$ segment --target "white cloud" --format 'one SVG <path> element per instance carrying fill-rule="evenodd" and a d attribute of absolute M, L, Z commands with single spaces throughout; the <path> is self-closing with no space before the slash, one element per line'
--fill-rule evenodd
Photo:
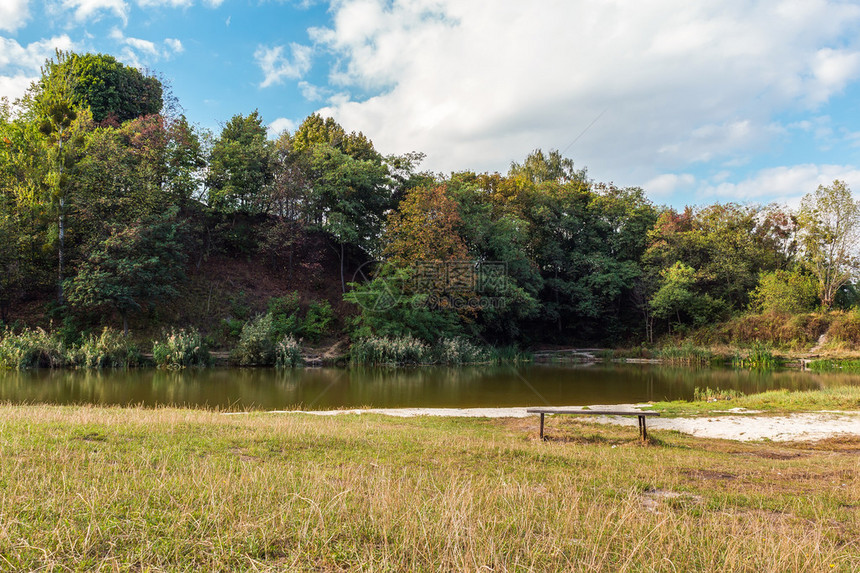
<path fill-rule="evenodd" d="M 124 0 L 62 0 L 62 6 L 67 9 L 74 10 L 74 16 L 77 21 L 82 22 L 100 18 L 102 12 L 111 12 L 125 22 L 127 22 L 128 16 L 128 6 Z"/>
<path fill-rule="evenodd" d="M 696 179 L 692 174 L 670 174 L 660 175 L 650 180 L 643 185 L 643 189 L 647 192 L 649 196 L 665 196 L 673 193 L 680 188 L 689 187 L 695 183 Z"/>
<path fill-rule="evenodd" d="M 152 7 L 165 6 L 177 8 L 186 8 L 193 5 L 193 0 L 137 0 L 138 5 L 142 7 Z"/>
<path fill-rule="evenodd" d="M 264 73 L 264 80 L 259 86 L 264 88 L 280 83 L 285 79 L 297 79 L 302 77 L 311 67 L 312 48 L 294 43 L 290 43 L 291 59 L 284 55 L 284 46 L 264 47 L 260 45 L 253 56 Z"/>
<path fill-rule="evenodd" d="M 168 49 L 174 53 L 181 53 L 185 50 L 180 40 L 172 38 L 165 38 L 164 43 Z"/>
<path fill-rule="evenodd" d="M 29 0 L 3 0 L 0 4 L 0 30 L 4 30 L 10 32 L 14 32 L 24 25 L 29 18 L 29 7 L 28 9 Z"/>
<path fill-rule="evenodd" d="M 297 125 L 294 121 L 286 118 L 278 118 L 270 123 L 268 126 L 268 133 L 270 137 L 276 137 L 285 131 L 293 132 L 296 129 Z"/>
<path fill-rule="evenodd" d="M 120 29 L 114 28 L 110 33 L 109 37 L 123 46 L 119 58 L 123 62 L 134 67 L 140 68 L 144 67 L 144 63 L 168 59 L 175 54 L 184 52 L 184 48 L 180 40 L 172 38 L 165 38 L 160 45 L 152 41 L 133 37 L 126 37 Z"/>
<path fill-rule="evenodd" d="M 47 59 L 53 57 L 56 49 L 64 50 L 70 50 L 74 48 L 74 44 L 67 34 L 56 37 L 42 40 L 22 46 L 16 40 L 0 37 L 0 97 L 6 97 L 13 100 L 22 96 L 31 83 L 39 78 L 41 68 Z"/>
<path fill-rule="evenodd" d="M 736 183 L 726 182 L 705 183 L 694 192 L 695 200 L 690 202 L 698 204 L 714 201 L 756 201 L 764 203 L 774 201 L 798 206 L 803 196 L 814 191 L 820 185 L 828 185 L 837 179 L 845 181 L 856 191 L 860 191 L 860 169 L 852 165 L 802 164 L 801 165 L 783 166 L 761 170 L 746 179 Z"/>
<path fill-rule="evenodd" d="M 696 161 L 744 162 L 750 152 L 761 149 L 785 132 L 775 125 L 777 113 L 807 111 L 823 104 L 860 76 L 860 5 L 835 1 L 716 0 L 697 2 L 674 0 L 635 1 L 545 0 L 538 6 L 515 0 L 339 0 L 332 3 L 332 26 L 309 30 L 318 48 L 329 50 L 337 63 L 331 69 L 330 82 L 343 93 L 372 90 L 379 94 L 363 101 L 347 96 L 322 109 L 349 128 L 373 134 L 374 141 L 385 153 L 416 149 L 428 152 L 427 168 L 444 171 L 458 169 L 501 170 L 536 147 L 566 149 L 595 118 L 599 118 L 567 152 L 596 177 L 607 174 L 620 183 L 635 183 L 681 169 Z M 279 54 L 270 55 L 265 85 L 302 74 Z"/>

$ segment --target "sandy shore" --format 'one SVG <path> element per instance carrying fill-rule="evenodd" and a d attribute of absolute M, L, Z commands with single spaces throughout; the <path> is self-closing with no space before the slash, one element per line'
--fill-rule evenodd
<path fill-rule="evenodd" d="M 721 415 L 681 418 L 652 418 L 648 420 L 648 429 L 663 430 L 673 430 L 700 437 L 728 439 L 742 441 L 764 440 L 781 441 L 799 441 L 818 440 L 842 436 L 860 436 L 860 412 L 825 411 L 827 412 L 801 413 L 781 415 L 764 415 L 753 412 L 732 412 Z M 272 413 L 302 413 L 321 416 L 349 414 L 381 414 L 399 417 L 427 416 L 500 418 L 505 417 L 523 418 L 534 415 L 526 413 L 527 407 L 505 408 L 418 408 L 362 409 L 319 411 L 278 411 Z M 635 417 L 595 416 L 586 419 L 598 422 L 634 426 L 638 423 Z M 590 406 L 589 410 L 612 409 L 637 409 L 635 404 Z"/>

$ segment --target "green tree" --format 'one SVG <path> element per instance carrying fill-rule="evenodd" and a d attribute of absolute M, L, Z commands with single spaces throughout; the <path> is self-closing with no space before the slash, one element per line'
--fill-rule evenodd
<path fill-rule="evenodd" d="M 798 219 L 804 256 L 818 280 L 819 296 L 824 307 L 828 309 L 832 307 L 836 295 L 841 287 L 850 281 L 860 266 L 860 261 L 857 256 L 857 248 L 860 243 L 860 202 L 854 200 L 850 189 L 845 182 L 836 180 L 829 186 L 820 185 L 815 192 L 805 196 L 802 201 Z"/>
<path fill-rule="evenodd" d="M 796 314 L 813 310 L 818 300 L 818 284 L 816 278 L 798 267 L 790 271 L 780 270 L 761 273 L 758 285 L 751 295 L 751 309 L 760 313 L 781 313 Z"/>
<path fill-rule="evenodd" d="M 36 87 L 36 100 L 40 99 L 45 91 L 50 91 L 50 85 L 55 77 L 70 78 L 72 83 L 71 101 L 77 107 L 86 107 L 91 109 L 93 120 L 98 123 L 107 121 L 117 125 L 131 119 L 160 112 L 163 104 L 163 86 L 157 78 L 144 75 L 136 68 L 123 64 L 110 55 L 89 53 L 83 54 L 57 51 L 55 58 L 47 61 L 43 69 L 42 79 Z"/>
<path fill-rule="evenodd" d="M 38 129 L 44 137 L 44 144 L 47 150 L 47 160 L 45 182 L 48 202 L 56 209 L 58 228 L 58 304 L 64 304 L 64 293 L 63 288 L 65 255 L 66 213 L 67 192 L 70 186 L 69 172 L 80 159 L 79 151 L 83 146 L 86 115 L 79 121 L 79 111 L 75 106 L 70 94 L 72 84 L 70 79 L 55 75 L 52 82 L 48 84 L 38 100 Z"/>
<path fill-rule="evenodd" d="M 182 243 L 183 225 L 175 219 L 177 211 L 174 207 L 161 216 L 150 220 L 142 220 L 131 226 L 114 228 L 109 236 L 98 244 L 89 257 L 81 264 L 75 277 L 66 281 L 69 301 L 73 306 L 89 309 L 114 309 L 122 318 L 124 334 L 128 333 L 128 314 L 144 309 L 144 305 L 153 305 L 178 295 L 178 285 L 184 278 L 184 265 L 186 258 Z"/>
<path fill-rule="evenodd" d="M 267 139 L 266 129 L 258 112 L 255 111 L 247 116 L 236 115 L 226 124 L 211 151 L 208 175 L 206 179 L 209 205 L 220 212 L 229 213 L 243 212 L 252 214 L 262 212 L 261 200 L 267 187 L 272 180 L 272 145 Z"/>
<path fill-rule="evenodd" d="M 370 160 L 359 160 L 325 143 L 320 143 L 313 146 L 306 158 L 307 177 L 310 190 L 308 194 L 306 211 L 311 226 L 324 232 L 332 238 L 339 257 L 342 291 L 346 292 L 345 276 L 346 250 L 348 246 L 358 249 L 368 256 L 376 252 L 385 214 L 390 205 L 387 171 L 383 164 Z"/>

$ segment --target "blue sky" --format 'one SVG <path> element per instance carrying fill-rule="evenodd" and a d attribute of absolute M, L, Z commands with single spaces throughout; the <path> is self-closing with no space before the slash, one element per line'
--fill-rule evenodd
<path fill-rule="evenodd" d="M 54 48 L 102 52 L 165 76 L 192 123 L 215 132 L 234 114 L 259 110 L 274 132 L 293 127 L 314 110 L 334 117 L 349 130 L 363 130 L 383 153 L 426 152 L 425 168 L 442 173 L 456 170 L 503 171 L 534 148 L 561 149 L 596 180 L 641 186 L 654 201 L 678 206 L 728 201 L 797 204 L 801 196 L 839 177 L 860 190 L 860 4 L 825 0 L 727 0 L 690 2 L 671 0 L 536 0 L 293 0 L 0 0 L 0 96 L 19 97 Z"/>

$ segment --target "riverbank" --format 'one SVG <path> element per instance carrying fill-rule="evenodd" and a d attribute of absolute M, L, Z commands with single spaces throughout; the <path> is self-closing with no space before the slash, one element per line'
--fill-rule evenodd
<path fill-rule="evenodd" d="M 860 439 L 827 440 L 813 443 L 746 443 L 703 439 L 656 429 L 644 444 L 631 429 L 561 417 L 553 420 L 550 442 L 537 440 L 537 419 L 402 418 L 374 415 L 319 416 L 254 413 L 237 417 L 199 410 L 0 405 L 0 484 L 0 564 L 14 570 L 61 568 L 171 570 L 505 570 L 853 571 L 860 567 L 858 505 L 860 490 L 856 461 Z"/>

